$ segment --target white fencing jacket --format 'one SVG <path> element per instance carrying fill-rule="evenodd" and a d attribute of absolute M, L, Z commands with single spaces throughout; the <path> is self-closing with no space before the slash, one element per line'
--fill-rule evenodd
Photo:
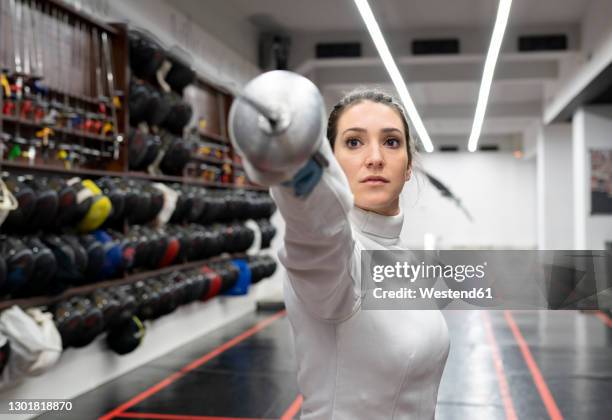
<path fill-rule="evenodd" d="M 320 150 L 330 163 L 319 183 L 305 199 L 295 197 L 291 189 L 280 186 L 271 187 L 271 192 L 286 223 L 284 246 L 279 252 L 279 258 L 288 273 L 284 286 L 285 301 L 293 333 L 298 365 L 298 385 L 304 398 L 301 420 L 412 419 L 434 419 L 438 388 L 449 350 L 448 329 L 442 314 L 437 310 L 361 310 L 360 251 L 364 249 L 407 249 L 399 239 L 403 223 L 403 214 L 387 217 L 353 207 L 353 197 L 346 177 L 333 155 L 329 144 L 324 140 Z"/>

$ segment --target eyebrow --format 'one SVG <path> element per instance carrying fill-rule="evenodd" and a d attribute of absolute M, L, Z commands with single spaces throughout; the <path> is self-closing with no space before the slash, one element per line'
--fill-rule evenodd
<path fill-rule="evenodd" d="M 346 133 L 346 132 L 350 131 L 367 132 L 367 130 L 363 128 L 359 127 L 353 127 L 345 130 L 344 130 L 342 134 Z M 401 130 L 391 127 L 389 128 L 385 128 L 380 131 L 385 132 L 396 132 L 401 134 L 402 133 Z"/>

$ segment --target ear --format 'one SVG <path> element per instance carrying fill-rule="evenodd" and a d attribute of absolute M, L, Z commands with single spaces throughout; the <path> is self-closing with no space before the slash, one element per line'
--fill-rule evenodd
<path fill-rule="evenodd" d="M 408 182 L 410 180 L 412 173 L 411 167 L 408 167 L 405 172 L 405 182 Z"/>

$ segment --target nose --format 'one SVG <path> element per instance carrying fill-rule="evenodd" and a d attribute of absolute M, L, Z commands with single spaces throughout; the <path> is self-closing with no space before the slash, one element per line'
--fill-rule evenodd
<path fill-rule="evenodd" d="M 377 142 L 371 146 L 365 161 L 365 166 L 369 169 L 383 169 L 385 162 L 382 153 L 379 146 Z"/>

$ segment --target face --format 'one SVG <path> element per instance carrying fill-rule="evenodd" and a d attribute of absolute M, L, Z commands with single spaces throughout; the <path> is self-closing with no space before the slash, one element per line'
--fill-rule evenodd
<path fill-rule="evenodd" d="M 405 182 L 410 179 L 411 172 L 408 166 L 407 141 L 402 119 L 396 110 L 386 105 L 369 101 L 363 101 L 344 110 L 337 123 L 337 134 L 334 147 L 334 154 L 348 179 L 357 207 L 385 215 L 397 215 L 399 211 L 399 197 Z"/>

